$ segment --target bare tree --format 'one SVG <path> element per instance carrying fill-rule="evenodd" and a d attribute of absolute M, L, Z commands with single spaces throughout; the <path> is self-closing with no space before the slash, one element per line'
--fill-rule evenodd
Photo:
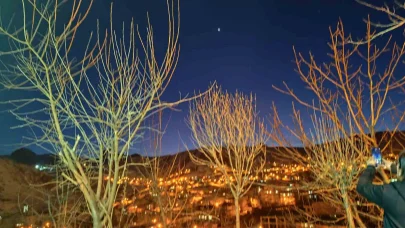
<path fill-rule="evenodd" d="M 375 23 L 370 23 L 377 31 L 371 36 L 366 39 L 362 39 L 358 40 L 350 39 L 350 43 L 358 45 L 367 44 L 367 43 L 385 35 L 390 35 L 394 31 L 404 26 L 405 24 L 405 17 L 404 17 L 397 13 L 404 9 L 405 9 L 405 3 L 400 1 L 395 0 L 391 6 L 385 3 L 379 6 L 372 4 L 367 1 L 359 0 L 355 0 L 360 4 L 376 11 L 382 13 L 386 15 L 390 23 L 383 23 L 379 22 Z M 371 21 L 365 20 L 367 24 Z"/>
<path fill-rule="evenodd" d="M 392 95 L 398 94 L 405 83 L 405 78 L 396 78 L 394 72 L 404 53 L 405 45 L 398 46 L 395 42 L 391 52 L 391 59 L 382 73 L 377 71 L 377 60 L 389 50 L 390 39 L 383 48 L 379 49 L 371 43 L 370 38 L 364 55 L 357 45 L 346 44 L 350 41 L 344 32 L 343 24 L 339 22 L 335 32 L 331 30 L 331 42 L 329 45 L 332 52 L 330 55 L 333 59 L 332 63 L 318 64 L 312 54 L 308 61 L 302 54 L 295 52 L 295 58 L 297 66 L 297 71 L 305 84 L 315 96 L 320 105 L 318 106 L 304 100 L 297 96 L 292 89 L 291 90 L 285 82 L 285 89 L 274 88 L 280 91 L 292 96 L 298 103 L 316 111 L 320 111 L 342 128 L 350 121 L 353 128 L 353 132 L 364 135 L 370 146 L 379 146 L 375 136 L 377 127 L 381 126 L 384 117 L 389 115 L 393 110 L 398 108 L 397 104 L 390 103 Z M 350 66 L 350 60 L 355 59 L 356 53 L 359 60 L 365 61 L 365 68 L 361 65 L 357 67 Z M 393 131 L 396 131 L 404 118 L 402 114 L 397 121 L 393 124 Z M 367 27 L 367 32 L 366 37 L 372 37 L 370 22 Z M 346 113 L 350 114 L 349 118 L 343 118 L 346 122 L 340 120 Z M 334 108 L 335 103 L 339 104 L 338 110 Z"/>
<path fill-rule="evenodd" d="M 160 223 L 164 228 L 182 225 L 177 222 L 186 219 L 185 209 L 190 205 L 187 204 L 189 199 L 187 196 L 187 181 L 180 178 L 185 171 L 185 167 L 179 167 L 177 163 L 177 156 L 174 158 L 163 157 L 160 155 L 158 156 L 150 157 L 146 158 L 146 169 L 144 173 L 144 177 L 151 181 L 148 187 L 149 192 L 152 200 L 158 209 L 158 212 L 160 216 Z M 177 173 L 179 177 L 172 177 Z"/>
<path fill-rule="evenodd" d="M 333 59 L 330 63 L 318 64 L 312 54 L 307 59 L 301 54 L 294 51 L 297 69 L 301 79 L 313 94 L 316 100 L 306 101 L 299 96 L 284 82 L 285 89 L 274 88 L 291 96 L 300 104 L 319 115 L 338 131 L 342 138 L 347 138 L 346 144 L 349 143 L 351 147 L 356 149 L 357 161 L 365 161 L 365 157 L 370 156 L 370 147 L 380 147 L 384 153 L 387 153 L 393 136 L 391 132 L 385 132 L 380 139 L 375 136 L 378 128 L 385 127 L 384 118 L 389 119 L 394 115 L 399 118 L 393 119 L 390 128 L 393 132 L 397 131 L 403 122 L 405 113 L 396 116 L 396 110 L 401 110 L 403 102 L 395 103 L 390 99 L 401 91 L 405 83 L 405 78 L 398 78 L 395 74 L 396 67 L 400 62 L 405 50 L 405 44 L 397 45 L 395 42 L 389 50 L 390 42 L 380 49 L 371 43 L 374 34 L 371 29 L 371 22 L 367 23 L 366 45 L 353 44 L 351 37 L 345 34 L 343 24 L 339 22 L 335 31 L 330 30 L 331 40 L 329 46 L 332 52 L 328 55 Z M 333 151 L 322 151 L 328 154 L 333 153 L 336 158 L 346 161 L 353 159 L 352 155 L 347 154 L 345 150 L 340 151 L 330 147 Z M 381 71 L 377 71 L 377 62 L 385 60 L 380 57 L 390 52 L 391 56 L 390 60 L 386 63 L 386 68 Z M 302 160 L 302 155 L 293 151 L 286 154 L 284 150 L 277 155 L 290 159 L 295 158 Z M 297 125 L 303 124 L 298 110 L 294 106 L 294 117 Z M 338 185 L 339 181 L 346 178 L 347 173 L 341 172 L 339 177 L 329 180 Z M 363 216 L 380 221 L 381 217 L 365 212 Z M 354 133 L 361 139 L 361 147 L 352 140 Z M 363 61 L 365 66 L 361 65 L 356 67 L 351 64 L 352 61 Z M 301 133 L 301 135 L 295 135 L 303 142 L 307 141 L 307 137 Z M 358 225 L 362 224 L 361 217 L 355 215 L 354 218 Z M 387 176 L 384 172 L 380 172 L 385 182 L 389 181 Z M 351 181 L 356 182 L 357 178 L 356 170 Z M 305 126 L 299 126 L 300 132 L 306 131 Z M 350 201 L 355 202 L 354 197 L 350 197 Z M 327 127 L 319 124 L 315 127 Z M 349 225 L 353 225 L 353 221 L 348 221 Z"/>
<path fill-rule="evenodd" d="M 151 181 L 150 189 L 152 194 L 155 196 L 153 201 L 158 205 L 162 223 L 164 228 L 178 226 L 177 220 L 185 216 L 183 213 L 188 202 L 187 191 L 187 181 L 183 179 L 175 177 L 175 179 L 171 178 L 177 173 L 181 178 L 182 174 L 186 175 L 186 169 L 179 159 L 177 153 L 173 158 L 169 157 L 162 157 L 162 139 L 163 135 L 158 132 L 155 134 L 154 147 L 155 154 L 151 160 L 149 156 L 147 163 L 149 166 L 149 177 Z M 157 128 L 164 131 L 162 124 L 162 117 L 160 114 L 159 119 L 159 123 Z"/>
<path fill-rule="evenodd" d="M 160 218 L 160 223 L 164 228 L 178 226 L 178 220 L 184 219 L 185 215 L 184 210 L 188 203 L 187 192 L 187 181 L 180 178 L 186 170 L 179 160 L 177 153 L 174 157 L 168 156 L 163 156 L 162 153 L 161 142 L 165 128 L 163 128 L 162 121 L 162 112 L 159 111 L 157 125 L 152 128 L 158 130 L 152 132 L 151 142 L 152 153 L 148 152 L 146 153 L 147 157 L 143 157 L 144 166 L 138 168 L 139 171 L 144 178 L 150 183 L 146 186 L 152 200 L 157 207 Z"/>
<path fill-rule="evenodd" d="M 86 202 L 78 187 L 69 182 L 61 176 L 62 170 L 58 170 L 64 166 L 55 165 L 55 174 L 54 181 L 49 182 L 42 186 L 34 185 L 33 184 L 33 188 L 37 191 L 41 191 L 43 195 L 43 199 L 47 202 L 48 208 L 48 213 L 50 217 L 54 227 L 84 227 L 90 225 L 88 222 L 90 220 L 91 216 L 86 209 Z"/>
<path fill-rule="evenodd" d="M 33 92 L 29 97 L 8 101 L 14 107 L 11 111 L 22 124 L 16 127 L 32 129 L 34 137 L 28 138 L 33 143 L 56 154 L 63 167 L 62 175 L 65 180 L 78 187 L 86 202 L 94 227 L 112 227 L 113 206 L 120 187 L 119 180 L 124 177 L 127 170 L 127 156 L 132 145 L 142 138 L 142 132 L 148 129 L 143 124 L 144 120 L 158 111 L 175 105 L 185 100 L 170 103 L 162 102 L 160 98 L 169 83 L 175 69 L 178 58 L 178 27 L 179 10 L 171 0 L 167 1 L 169 29 L 167 49 L 163 60 L 159 62 L 155 54 L 152 25 L 148 24 L 145 40 L 132 21 L 127 34 L 123 25 L 121 34 L 113 28 L 112 13 L 110 26 L 103 35 L 99 28 L 95 42 L 91 37 L 82 58 L 78 60 L 71 58 L 70 52 L 74 44 L 74 39 L 79 27 L 87 16 L 93 2 L 89 1 L 87 7 L 82 0 L 71 1 L 71 15 L 61 28 L 57 22 L 60 2 L 49 0 L 44 3 L 30 0 L 22 0 L 24 25 L 16 30 L 0 24 L 0 34 L 10 40 L 10 49 L 0 52 L 1 57 L 14 57 L 14 62 L 4 65 L 1 83 L 5 88 Z M 84 14 L 80 14 L 84 6 Z"/>
<path fill-rule="evenodd" d="M 272 121 L 273 127 L 272 139 L 278 144 L 286 145 L 282 153 L 292 161 L 303 166 L 309 166 L 310 180 L 306 180 L 301 183 L 301 190 L 306 190 L 316 195 L 325 202 L 324 206 L 328 206 L 332 209 L 336 209 L 337 213 L 342 212 L 346 212 L 333 220 L 335 222 L 346 220 L 349 227 L 356 227 L 356 221 L 361 227 L 365 227 L 359 215 L 357 208 L 356 194 L 355 191 L 357 178 L 364 167 L 366 157 L 364 153 L 366 146 L 361 136 L 352 132 L 348 132 L 342 133 L 342 129 L 340 128 L 326 116 L 315 112 L 311 115 L 312 121 L 312 126 L 306 128 L 298 111 L 294 110 L 293 118 L 296 128 L 290 128 L 282 123 L 275 108 Z M 304 150 L 300 151 L 296 150 L 291 144 L 287 145 L 288 140 L 284 132 L 286 128 L 290 133 L 303 144 Z M 304 211 L 298 208 L 298 211 L 315 222 L 320 218 L 313 212 Z M 348 131 L 353 129 L 349 124 Z M 280 150 L 277 154 L 280 156 Z"/>
<path fill-rule="evenodd" d="M 200 210 L 193 207 L 192 200 L 192 194 L 189 190 L 195 185 L 194 181 L 190 177 L 190 169 L 186 168 L 187 164 L 188 156 L 182 156 L 178 154 L 174 155 L 162 155 L 161 141 L 166 128 L 162 124 L 162 112 L 159 111 L 157 124 L 153 123 L 154 118 L 152 118 L 152 128 L 157 130 L 151 132 L 151 147 L 141 159 L 145 165 L 136 167 L 139 174 L 147 183 L 145 186 L 133 186 L 136 192 L 142 193 L 133 195 L 137 198 L 144 197 L 150 197 L 151 200 L 146 202 L 151 202 L 155 205 L 155 209 L 160 218 L 157 223 L 164 227 L 170 227 L 181 226 L 194 220 L 200 215 L 209 215 L 209 211 Z M 217 219 L 216 216 L 211 215 L 213 219 Z"/>
<path fill-rule="evenodd" d="M 217 85 L 215 88 L 196 101 L 190 108 L 189 120 L 189 125 L 192 132 L 194 142 L 201 155 L 190 153 L 191 160 L 198 165 L 202 165 L 209 166 L 219 171 L 224 177 L 225 181 L 233 195 L 234 199 L 236 218 L 236 227 L 240 227 L 240 212 L 239 201 L 249 190 L 253 183 L 250 177 L 262 169 L 265 163 L 266 149 L 264 144 L 266 140 L 263 123 L 257 115 L 255 104 L 255 99 L 253 95 L 247 96 L 237 92 L 233 95 L 223 91 Z"/>

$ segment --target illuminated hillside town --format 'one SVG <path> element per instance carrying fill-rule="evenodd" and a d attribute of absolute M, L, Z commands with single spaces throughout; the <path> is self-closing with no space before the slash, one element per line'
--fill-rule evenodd
<path fill-rule="evenodd" d="M 127 176 L 119 180 L 120 185 L 127 184 L 125 196 L 119 195 L 115 204 L 116 209 L 123 210 L 125 215 L 133 218 L 134 222 L 132 227 L 162 227 L 159 215 L 160 209 L 155 199 L 160 192 L 160 197 L 164 199 L 170 198 L 173 203 L 170 207 L 171 211 L 180 213 L 191 211 L 200 213 L 193 216 L 193 227 L 215 227 L 220 225 L 218 218 L 227 218 L 231 221 L 235 214 L 234 199 L 226 183 L 224 178 L 218 170 L 212 167 L 208 167 L 191 165 L 191 166 L 169 174 L 165 177 L 160 177 L 156 179 L 157 188 L 152 188 L 153 183 L 151 179 L 144 177 L 132 169 Z M 248 192 L 240 201 L 240 212 L 241 216 L 248 216 L 253 214 L 257 211 L 268 208 L 288 208 L 297 204 L 298 198 L 296 187 L 302 177 L 309 168 L 295 164 L 286 164 L 274 162 L 268 162 L 261 172 L 247 175 L 253 184 Z M 52 173 L 52 169 L 46 165 L 35 165 L 35 168 L 44 172 Z M 317 196 L 310 192 L 300 194 L 315 200 Z M 103 181 L 112 181 L 107 175 Z M 235 180 L 231 176 L 231 182 Z"/>
<path fill-rule="evenodd" d="M 122 186 L 126 186 L 126 191 L 121 191 L 114 206 L 117 211 L 122 211 L 124 215 L 131 218 L 133 222 L 131 227 L 162 227 L 158 198 L 163 204 L 164 210 L 172 212 L 172 218 L 177 222 L 182 220 L 193 227 L 227 227 L 224 221 L 232 221 L 235 215 L 234 199 L 222 173 L 213 167 L 198 166 L 191 163 L 180 169 L 168 173 L 164 172 L 165 176 L 157 177 L 153 180 L 135 168 L 128 171 L 128 175 L 117 182 Z M 319 196 L 312 191 L 298 191 L 300 182 L 307 178 L 310 167 L 291 163 L 268 161 L 262 170 L 256 173 L 247 174 L 249 180 L 253 183 L 248 193 L 240 199 L 240 215 L 249 220 L 260 227 L 260 218 L 276 215 L 282 215 L 290 209 L 297 206 L 306 208 L 314 202 L 321 201 Z M 52 175 L 54 170 L 51 165 L 37 164 L 33 168 Z M 391 160 L 395 159 L 394 153 L 385 156 Z M 305 223 L 299 223 L 298 227 L 311 227 Z M 22 224 L 16 224 L 16 227 L 33 227 Z M 104 181 L 113 181 L 109 177 L 105 176 Z M 183 216 L 188 212 L 193 212 L 192 216 Z M 171 223 L 170 218 L 166 218 L 166 224 Z M 49 221 L 42 227 L 50 227 Z M 230 176 L 231 182 L 236 181 Z"/>
<path fill-rule="evenodd" d="M 215 217 L 231 217 L 235 215 L 233 198 L 226 184 L 223 176 L 214 168 L 212 172 L 202 167 L 197 167 L 193 169 L 188 168 L 172 174 L 166 178 L 159 178 L 158 183 L 162 197 L 173 197 L 178 199 L 172 210 L 175 211 L 206 211 L 209 213 L 201 213 L 196 221 L 196 225 L 203 224 L 209 221 L 215 225 Z M 241 215 L 247 215 L 252 214 L 254 210 L 270 207 L 282 207 L 291 206 L 296 204 L 296 194 L 294 190 L 294 186 L 300 179 L 300 175 L 305 172 L 309 168 L 296 165 L 292 165 L 278 164 L 274 162 L 256 175 L 250 175 L 249 178 L 254 183 L 247 195 L 242 198 L 240 211 Z M 124 198 L 116 203 L 117 207 L 124 207 L 128 214 L 135 214 L 138 221 L 134 225 L 142 226 L 149 225 L 153 225 L 159 226 L 159 213 L 160 209 L 151 198 L 156 197 L 156 193 L 148 189 L 153 182 L 149 179 L 137 177 L 122 178 L 121 182 L 126 182 L 140 193 L 134 196 L 128 196 Z M 147 223 L 151 221 L 152 224 Z"/>

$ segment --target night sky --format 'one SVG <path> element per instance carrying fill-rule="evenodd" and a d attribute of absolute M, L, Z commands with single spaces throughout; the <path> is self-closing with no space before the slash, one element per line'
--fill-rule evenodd
<path fill-rule="evenodd" d="M 178 67 L 163 99 L 170 101 L 178 99 L 179 95 L 192 94 L 196 91 L 205 91 L 212 81 L 216 81 L 225 89 L 232 92 L 236 89 L 247 93 L 252 92 L 257 95 L 257 107 L 263 117 L 269 113 L 273 100 L 276 104 L 282 116 L 288 116 L 291 110 L 291 98 L 272 89 L 272 85 L 282 86 L 282 81 L 286 81 L 292 88 L 307 99 L 311 99 L 310 93 L 304 89 L 298 75 L 294 71 L 295 67 L 292 47 L 303 53 L 313 52 L 319 61 L 326 60 L 326 54 L 329 50 L 327 44 L 329 40 L 329 26 L 335 27 L 339 17 L 343 20 L 346 30 L 360 35 L 364 34 L 366 27 L 362 21 L 370 12 L 372 19 L 380 20 L 381 15 L 351 0 L 244 0 L 181 0 L 181 24 L 180 39 L 181 51 Z M 114 3 L 114 20 L 118 26 L 124 21 L 129 21 L 133 16 L 140 25 L 145 27 L 146 12 L 149 11 L 156 37 L 157 47 L 164 44 L 167 27 L 166 0 L 119 0 Z M 179 105 L 180 112 L 166 111 L 164 120 L 169 124 L 163 139 L 163 153 L 173 153 L 185 150 L 184 144 L 190 146 L 190 132 L 185 122 L 188 110 L 188 104 Z M 17 123 L 8 113 L 1 113 L 0 155 L 9 153 L 19 146 L 8 144 L 21 142 L 21 136 L 25 134 L 25 130 L 10 130 L 9 128 Z M 96 0 L 90 15 L 81 29 L 77 40 L 83 40 L 85 45 L 90 32 L 95 30 L 96 21 L 98 17 L 102 25 L 108 25 L 110 0 Z M 1 3 L 3 21 L 12 12 L 19 9 L 20 1 L 8 0 Z M 6 99 L 14 93 L 9 91 L 0 93 L 0 99 Z M 79 44 L 72 52 L 80 55 L 83 47 Z M 138 145 L 132 152 L 142 153 L 144 146 Z M 42 153 L 38 148 L 31 148 L 37 153 Z M 67 6 L 61 12 L 66 13 Z"/>

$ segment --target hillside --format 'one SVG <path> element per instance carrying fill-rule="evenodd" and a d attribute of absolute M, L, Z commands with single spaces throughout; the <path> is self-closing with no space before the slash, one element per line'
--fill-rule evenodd
<path fill-rule="evenodd" d="M 35 213 L 47 213 L 47 206 L 44 200 L 44 196 L 35 191 L 30 184 L 34 183 L 39 184 L 49 181 L 52 177 L 48 176 L 45 172 L 41 172 L 35 169 L 34 164 L 53 164 L 55 160 L 54 155 L 47 154 L 43 155 L 38 155 L 27 149 L 21 148 L 9 156 L 0 157 L 0 215 L 2 219 L 0 219 L 0 227 L 12 227 L 13 224 L 31 219 L 38 218 L 38 216 L 29 216 Z M 181 168 L 190 169 L 195 173 L 203 175 L 208 174 L 212 172 L 209 167 L 197 166 L 190 160 L 189 152 L 198 157 L 202 157 L 202 153 L 197 150 L 191 151 L 185 151 L 172 155 L 161 156 L 160 164 L 161 170 L 168 171 L 167 167 L 174 163 L 174 169 Z M 404 148 L 405 142 L 405 132 L 394 133 L 394 139 L 389 145 L 386 153 L 392 153 L 396 154 Z M 266 147 L 267 153 L 266 158 L 267 162 L 280 161 L 272 155 L 275 150 L 281 151 L 293 148 L 273 147 Z M 386 132 L 379 132 L 376 135 L 381 147 L 387 144 L 386 135 L 392 133 Z M 133 162 L 139 163 L 148 159 L 154 159 L 150 157 L 145 157 L 137 154 L 133 154 L 128 158 Z M 141 177 L 148 174 L 139 168 L 132 168 L 128 170 L 132 172 L 130 176 Z M 22 208 L 25 203 L 29 204 L 30 208 L 27 215 L 22 216 L 21 212 Z M 296 147 L 294 150 L 304 153 L 304 148 Z"/>
<path fill-rule="evenodd" d="M 0 215 L 2 218 L 0 221 L 0 227 L 14 227 L 10 224 L 15 224 L 27 218 L 22 218 L 21 212 L 25 203 L 30 205 L 27 216 L 28 217 L 36 212 L 40 213 L 47 209 L 45 201 L 40 200 L 40 196 L 39 192 L 35 191 L 31 188 L 31 184 L 40 184 L 50 180 L 50 178 L 45 174 L 34 169 L 33 167 L 17 163 L 8 159 L 0 158 Z"/>

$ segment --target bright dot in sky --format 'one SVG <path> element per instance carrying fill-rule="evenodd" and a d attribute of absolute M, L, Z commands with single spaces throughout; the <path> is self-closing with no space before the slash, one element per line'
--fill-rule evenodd
<path fill-rule="evenodd" d="M 218 28 L 218 32 L 222 31 L 221 30 L 221 28 Z"/>

